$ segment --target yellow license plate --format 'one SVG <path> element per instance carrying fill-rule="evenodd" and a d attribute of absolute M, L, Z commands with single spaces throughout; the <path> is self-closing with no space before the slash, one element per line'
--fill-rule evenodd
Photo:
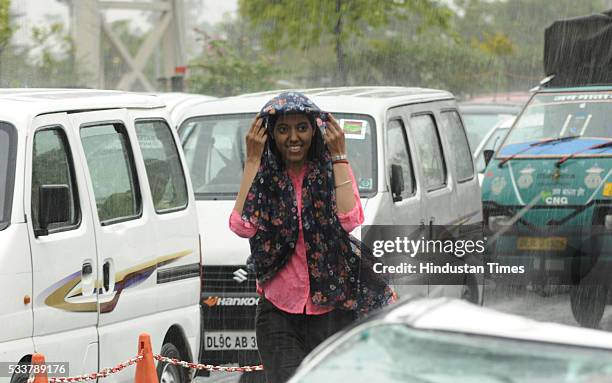
<path fill-rule="evenodd" d="M 567 238 L 563 237 L 519 237 L 517 241 L 517 249 L 522 250 L 550 251 L 558 251 L 565 250 L 567 243 Z"/>

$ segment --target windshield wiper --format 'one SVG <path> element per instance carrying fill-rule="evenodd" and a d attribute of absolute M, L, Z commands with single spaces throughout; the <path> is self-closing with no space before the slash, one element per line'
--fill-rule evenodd
<path fill-rule="evenodd" d="M 534 147 L 539 146 L 561 142 L 582 137 L 578 135 L 574 135 L 576 136 L 561 137 L 542 140 L 531 144 L 527 147 L 523 149 L 500 161 L 501 162 L 497 166 L 501 168 L 504 164 L 513 159 L 517 156 L 529 150 Z"/>
<path fill-rule="evenodd" d="M 576 155 L 590 150 L 601 149 L 609 147 L 612 147 L 612 140 L 606 142 L 594 145 L 591 146 L 573 153 L 566 155 L 554 164 L 558 168 L 564 163 L 575 156 Z"/>

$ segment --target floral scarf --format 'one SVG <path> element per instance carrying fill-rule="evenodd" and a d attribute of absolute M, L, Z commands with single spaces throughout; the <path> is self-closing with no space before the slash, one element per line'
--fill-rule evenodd
<path fill-rule="evenodd" d="M 383 277 L 373 272 L 373 257 L 357 239 L 349 235 L 342 227 L 337 216 L 335 185 L 331 159 L 320 130 L 316 127 L 314 135 L 302 187 L 302 210 L 301 214 L 312 300 L 314 304 L 349 310 L 356 310 L 362 314 L 383 306 L 389 302 L 393 293 Z M 264 117 L 268 136 L 267 146 L 262 157 L 261 165 L 248 193 L 242 217 L 258 227 L 257 233 L 250 239 L 251 253 L 248 263 L 255 271 L 258 281 L 262 283 L 274 277 L 295 252 L 299 229 L 296 194 L 282 159 L 276 150 L 272 132 L 277 115 L 284 113 L 305 113 L 315 126 L 322 127 L 327 116 L 314 103 L 299 92 L 285 92 L 274 98 L 265 105 L 260 114 Z"/>

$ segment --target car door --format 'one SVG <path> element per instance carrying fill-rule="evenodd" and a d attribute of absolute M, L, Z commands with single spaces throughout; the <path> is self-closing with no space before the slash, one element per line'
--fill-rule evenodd
<path fill-rule="evenodd" d="M 385 202 L 391 205 L 389 211 L 392 222 L 384 224 L 394 226 L 390 227 L 386 226 L 385 231 L 380 238 L 387 240 L 394 240 L 395 238 L 408 237 L 415 240 L 422 236 L 424 227 L 423 207 L 421 197 L 421 188 L 414 170 L 413 151 L 409 142 L 405 121 L 407 113 L 406 106 L 389 109 L 385 129 L 384 144 L 384 159 L 386 178 L 389 192 Z M 428 288 L 425 281 L 420 280 L 417 276 L 403 276 L 393 282 L 393 289 L 401 296 L 426 296 Z M 391 190 L 391 176 L 393 166 L 401 166 L 402 190 L 397 196 Z M 401 256 L 391 263 L 401 263 L 414 261 L 409 257 Z"/>
<path fill-rule="evenodd" d="M 127 110 L 111 110 L 77 113 L 70 115 L 71 122 L 77 129 L 82 148 L 79 154 L 86 170 L 85 175 L 89 200 L 93 213 L 98 257 L 99 293 L 100 313 L 98 323 L 100 347 L 100 365 L 111 366 L 136 356 L 137 335 L 141 332 L 150 332 L 153 342 L 159 341 L 149 325 L 146 317 L 158 310 L 154 297 L 155 279 L 151 278 L 157 266 L 157 260 L 153 256 L 156 245 L 154 230 L 150 222 L 150 213 L 143 207 L 142 188 L 143 180 L 136 164 L 142 162 Z M 113 377 L 119 381 L 129 381 L 131 374 L 124 371 Z"/>
<path fill-rule="evenodd" d="M 411 106 L 409 137 L 414 142 L 416 162 L 415 171 L 419 174 L 419 178 L 422 182 L 422 196 L 425 224 L 434 225 L 445 225 L 451 222 L 455 214 L 453 204 L 453 188 L 452 179 L 447 168 L 448 161 L 443 150 L 441 138 L 437 120 L 434 113 L 435 105 L 431 103 L 425 103 Z"/>
<path fill-rule="evenodd" d="M 423 213 L 421 197 L 421 189 L 418 184 L 414 169 L 413 157 L 407 133 L 405 119 L 404 107 L 394 108 L 389 110 L 386 126 L 385 143 L 385 172 L 387 176 L 386 181 L 388 182 L 390 195 L 389 201 L 392 203 L 392 223 L 395 225 L 419 225 L 423 224 Z M 400 195 L 393 196 L 391 189 L 391 174 L 393 165 L 397 166 L 401 166 L 403 182 L 403 189 Z"/>
<path fill-rule="evenodd" d="M 443 133 L 443 139 L 448 153 L 449 163 L 452 167 L 455 192 L 453 195 L 455 211 L 455 216 L 451 221 L 454 225 L 477 224 L 481 223 L 482 219 L 482 213 L 480 193 L 481 193 L 477 177 L 475 175 L 473 160 L 468 143 L 467 136 L 458 111 L 454 108 L 444 108 L 440 113 L 441 129 Z"/>
<path fill-rule="evenodd" d="M 47 361 L 69 361 L 69 374 L 76 375 L 98 371 L 98 336 L 96 327 L 98 319 L 98 307 L 96 285 L 98 267 L 92 213 L 87 185 L 77 151 L 81 143 L 72 128 L 67 113 L 58 113 L 36 117 L 33 121 L 34 131 L 28 143 L 25 194 L 24 198 L 30 239 L 33 271 L 33 306 L 34 322 L 33 339 L 36 351 L 44 354 Z M 38 215 L 39 192 L 41 185 L 68 185 L 70 197 L 68 221 L 50 225 L 47 233 L 43 233 Z"/>

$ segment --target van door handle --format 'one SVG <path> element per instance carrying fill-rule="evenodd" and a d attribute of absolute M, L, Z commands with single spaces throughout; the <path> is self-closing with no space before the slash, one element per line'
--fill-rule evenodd
<path fill-rule="evenodd" d="M 102 270 L 103 280 L 102 289 L 103 287 L 103 293 L 107 294 L 113 292 L 115 286 L 114 275 L 114 265 L 112 259 L 106 259 L 103 264 Z"/>
<path fill-rule="evenodd" d="M 93 270 L 92 264 L 89 262 L 84 262 L 82 265 L 82 277 L 84 276 L 88 276 L 92 274 Z"/>
<path fill-rule="evenodd" d="M 82 264 L 81 273 L 81 280 L 82 296 L 92 296 L 95 291 L 95 280 L 93 274 L 93 265 L 91 260 L 84 260 Z"/>

